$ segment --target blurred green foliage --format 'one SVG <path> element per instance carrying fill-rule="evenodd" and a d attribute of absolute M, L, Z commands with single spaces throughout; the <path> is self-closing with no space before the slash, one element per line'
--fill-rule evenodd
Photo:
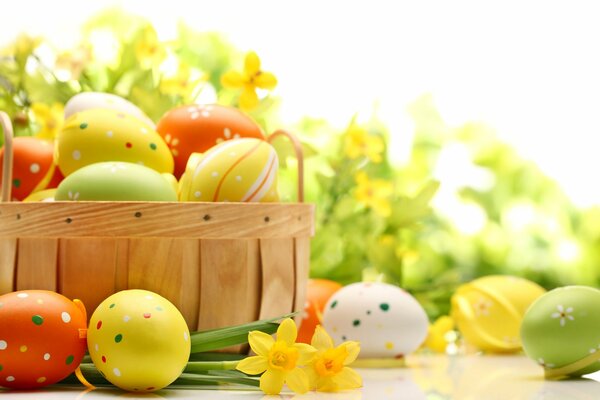
<path fill-rule="evenodd" d="M 344 131 L 337 131 L 326 121 L 307 117 L 287 129 L 296 132 L 302 140 L 306 157 L 306 198 L 317 206 L 316 234 L 312 242 L 311 275 L 347 283 L 366 279 L 381 279 L 403 286 L 414 293 L 432 317 L 447 313 L 451 293 L 461 283 L 486 274 L 513 274 L 531 279 L 548 288 L 571 283 L 598 285 L 600 270 L 600 209 L 578 210 L 554 181 L 542 173 L 533 163 L 522 158 L 508 145 L 498 140 L 491 128 L 477 122 L 451 128 L 444 123 L 429 96 L 416 100 L 409 110 L 416 124 L 409 162 L 395 166 L 387 157 L 391 132 L 374 116 L 368 123 L 360 124 L 353 119 Z M 176 40 L 161 42 L 150 24 L 145 19 L 110 9 L 89 21 L 82 29 L 81 42 L 76 48 L 61 52 L 42 39 L 21 36 L 0 54 L 0 107 L 12 116 L 17 135 L 32 135 L 58 128 L 41 109 L 63 104 L 73 95 L 82 91 L 100 91 L 118 94 L 136 104 L 155 120 L 177 105 L 202 101 L 204 96 L 222 104 L 238 106 L 239 92 L 221 87 L 221 76 L 231 69 L 242 69 L 244 55 L 217 33 L 200 32 L 180 24 Z M 295 197 L 296 163 L 289 145 L 278 140 L 275 144 L 281 158 L 280 189 L 284 200 Z M 250 114 L 268 133 L 282 126 L 278 111 L 279 98 L 266 96 Z"/>

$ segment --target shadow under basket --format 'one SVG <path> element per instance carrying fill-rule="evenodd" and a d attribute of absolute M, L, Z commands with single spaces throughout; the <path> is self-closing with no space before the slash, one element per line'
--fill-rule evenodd
<path fill-rule="evenodd" d="M 127 289 L 145 289 L 158 293 L 173 303 L 182 313 L 191 331 L 205 330 L 269 318 L 304 309 L 306 286 L 309 272 L 310 238 L 314 233 L 314 205 L 301 203 L 207 203 L 197 202 L 179 203 L 157 202 L 0 202 L 0 294 L 27 289 L 42 289 L 56 291 L 72 299 L 77 298 L 83 301 L 90 315 L 100 302 L 115 292 Z M 245 351 L 244 345 L 228 350 Z"/>

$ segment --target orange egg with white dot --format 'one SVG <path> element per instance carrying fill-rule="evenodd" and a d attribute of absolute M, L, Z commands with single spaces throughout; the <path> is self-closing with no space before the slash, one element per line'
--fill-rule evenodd
<path fill-rule="evenodd" d="M 159 121 L 156 128 L 158 132 L 166 141 L 174 157 L 175 163 L 174 175 L 178 178 L 184 173 L 189 156 L 195 152 L 201 153 L 220 143 L 231 139 L 242 138 L 253 138 L 264 139 L 264 135 L 260 127 L 248 116 L 236 108 L 214 104 L 212 105 L 188 105 L 169 110 Z"/>
<path fill-rule="evenodd" d="M 223 142 L 215 146 L 199 157 L 192 157 L 185 174 L 181 179 L 182 183 L 180 194 L 180 201 L 233 202 L 274 202 L 279 201 L 277 187 L 278 157 L 274 148 L 266 141 L 253 138 L 244 138 Z"/>
<path fill-rule="evenodd" d="M 31 194 L 48 187 L 54 187 L 60 180 L 56 180 L 55 176 L 59 174 L 53 162 L 54 144 L 50 141 L 33 137 L 18 137 L 13 139 L 13 166 L 12 197 L 17 200 L 23 200 Z M 2 161 L 4 157 L 4 147 L 0 151 L 0 176 L 2 173 Z"/>
<path fill-rule="evenodd" d="M 187 364 L 191 347 L 191 339 L 188 327 L 181 313 L 171 302 L 157 294 L 149 291 L 134 289 L 119 292 L 110 296 L 99 305 L 92 315 L 87 339 L 90 356 L 96 367 L 107 380 L 124 390 L 135 392 L 151 392 L 163 388 L 178 378 Z"/>
<path fill-rule="evenodd" d="M 33 389 L 53 384 L 67 377 L 78 367 L 85 353 L 86 347 L 86 313 L 82 303 L 76 300 L 72 301 L 58 293 L 42 290 L 23 290 L 0 296 L 0 386 L 16 389 Z"/>
<path fill-rule="evenodd" d="M 162 173 L 173 173 L 173 158 L 167 145 L 157 132 L 150 126 L 137 118 L 120 111 L 105 109 L 90 109 L 76 113 L 67 119 L 57 138 L 57 148 L 55 156 L 58 166 L 65 177 L 84 166 L 105 161 L 122 161 L 146 166 Z"/>
<path fill-rule="evenodd" d="M 316 326 L 322 324 L 322 314 L 326 304 L 333 294 L 343 287 L 340 283 L 326 279 L 309 279 L 307 286 L 307 290 L 305 306 L 298 332 L 297 342 L 310 344 L 312 340 Z"/>

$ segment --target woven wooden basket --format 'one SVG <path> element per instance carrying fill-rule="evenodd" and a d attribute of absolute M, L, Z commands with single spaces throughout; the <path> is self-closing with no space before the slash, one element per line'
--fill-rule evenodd
<path fill-rule="evenodd" d="M 81 299 L 91 313 L 104 298 L 120 290 L 135 288 L 151 290 L 167 298 L 180 309 L 191 330 L 204 330 L 276 316 L 303 309 L 309 270 L 309 241 L 314 232 L 314 206 L 303 202 L 302 152 L 295 138 L 283 131 L 276 131 L 269 139 L 282 135 L 290 137 L 296 148 L 299 166 L 298 203 L 200 203 L 116 202 L 43 202 L 31 203 L 9 202 L 12 177 L 12 127 L 6 114 L 0 112 L 5 138 L 5 151 L 0 212 L 0 294 L 23 289 L 44 289 L 56 291 L 68 297 Z"/>

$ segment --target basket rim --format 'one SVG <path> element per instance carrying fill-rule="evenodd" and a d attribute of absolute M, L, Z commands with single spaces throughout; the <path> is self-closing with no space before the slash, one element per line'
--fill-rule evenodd
<path fill-rule="evenodd" d="M 263 238 L 308 237 L 314 236 L 314 217 L 315 205 L 308 203 L 232 203 L 192 202 L 152 202 L 126 201 L 122 202 L 98 201 L 59 201 L 61 202 L 0 203 L 0 237 L 44 237 L 48 238 L 91 237 L 150 237 L 216 239 L 252 239 Z"/>

